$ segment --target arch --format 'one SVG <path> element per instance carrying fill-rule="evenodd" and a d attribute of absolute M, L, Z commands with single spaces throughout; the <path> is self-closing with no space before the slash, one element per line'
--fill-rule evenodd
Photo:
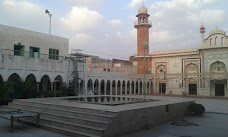
<path fill-rule="evenodd" d="M 7 95 L 11 98 L 19 99 L 20 98 L 24 98 L 23 95 L 23 88 L 20 76 L 16 73 L 12 73 L 14 74 L 11 74 L 7 81 L 5 85 L 6 87 L 6 92 L 10 93 Z"/>
<path fill-rule="evenodd" d="M 127 89 L 126 94 L 130 94 L 130 81 L 127 81 Z"/>
<path fill-rule="evenodd" d="M 215 37 L 215 46 L 217 46 L 219 42 L 218 37 Z"/>
<path fill-rule="evenodd" d="M 197 77 L 197 76 L 199 72 L 199 70 L 197 65 L 193 63 L 188 64 L 185 68 L 185 71 L 186 77 L 191 77 L 192 78 Z"/>
<path fill-rule="evenodd" d="M 143 92 L 143 84 L 141 80 L 139 85 L 140 87 L 139 94 L 142 94 Z"/>
<path fill-rule="evenodd" d="M 126 93 L 125 89 L 126 85 L 125 81 L 123 81 L 122 86 L 122 94 L 126 94 Z"/>
<path fill-rule="evenodd" d="M 101 95 L 104 95 L 105 85 L 105 81 L 103 79 L 101 82 L 101 90 L 100 88 L 101 92 L 100 91 Z"/>
<path fill-rule="evenodd" d="M 120 79 L 117 84 L 117 95 L 120 95 L 121 90 L 120 92 L 121 84 Z"/>
<path fill-rule="evenodd" d="M 99 81 L 96 79 L 94 83 L 94 95 L 99 95 Z"/>
<path fill-rule="evenodd" d="M 131 89 L 132 94 L 134 94 L 135 88 L 134 84 L 135 86 L 134 81 L 132 81 L 131 84 L 132 88 L 131 86 L 132 91 Z"/>
<path fill-rule="evenodd" d="M 90 78 L 87 83 L 87 90 L 89 91 L 93 91 L 93 82 Z"/>
<path fill-rule="evenodd" d="M 81 79 L 79 86 L 79 94 L 84 94 L 84 89 L 85 91 L 84 87 L 85 85 L 83 84 L 85 84 L 84 80 Z"/>
<path fill-rule="evenodd" d="M 108 80 L 106 86 L 106 95 L 110 95 L 111 89 L 111 84 L 110 80 Z"/>
<path fill-rule="evenodd" d="M 150 84 L 151 88 L 150 89 L 150 94 L 153 94 L 153 82 L 151 80 Z"/>
<path fill-rule="evenodd" d="M 45 75 L 41 78 L 40 89 L 42 96 L 47 97 L 49 96 L 49 91 L 51 90 L 51 86 L 50 79 L 48 75 Z"/>
<path fill-rule="evenodd" d="M 112 85 L 112 95 L 116 95 L 116 84 L 115 80 L 113 80 Z"/>
<path fill-rule="evenodd" d="M 222 37 L 221 40 L 221 44 L 223 47 L 224 43 L 224 37 Z"/>
<path fill-rule="evenodd" d="M 139 83 L 140 82 L 136 81 L 136 94 L 139 94 L 139 89 L 138 91 L 139 87 Z"/>
<path fill-rule="evenodd" d="M 157 74 L 159 78 L 166 78 L 165 73 L 166 75 L 167 69 L 168 68 L 164 65 L 162 64 L 158 66 L 157 66 L 156 70 L 156 74 Z"/>
<path fill-rule="evenodd" d="M 53 87 L 55 93 L 56 90 L 57 91 L 61 91 L 63 80 L 63 79 L 59 74 L 54 80 L 54 89 Z"/>
<path fill-rule="evenodd" d="M 213 63 L 210 65 L 210 73 L 217 74 L 226 73 L 227 72 L 226 67 L 226 65 L 222 62 L 218 61 Z"/>
<path fill-rule="evenodd" d="M 37 93 L 37 87 L 38 89 L 36 82 L 36 78 L 33 74 L 29 74 L 26 78 L 24 84 L 23 97 L 26 98 L 32 98 L 36 97 Z"/>

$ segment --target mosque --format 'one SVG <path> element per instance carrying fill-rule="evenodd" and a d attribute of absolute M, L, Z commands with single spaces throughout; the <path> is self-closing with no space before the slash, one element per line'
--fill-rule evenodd
<path fill-rule="evenodd" d="M 138 18 L 134 25 L 137 30 L 137 53 L 131 61 L 116 60 L 112 62 L 105 60 L 111 65 L 106 68 L 98 68 L 104 66 L 96 63 L 96 70 L 92 62 L 94 57 L 90 56 L 86 56 L 87 64 L 75 61 L 68 53 L 69 43 L 69 39 L 12 27 L 0 25 L 0 86 L 9 81 L 16 83 L 20 81 L 24 82 L 29 80 L 35 82 L 36 91 L 32 92 L 43 92 L 41 93 L 53 92 L 54 96 L 61 91 L 64 84 L 67 88 L 73 82 L 79 92 L 85 92 L 90 91 L 96 95 L 124 95 L 147 94 L 161 94 L 203 96 L 223 96 L 228 97 L 228 86 L 227 80 L 228 76 L 226 66 L 228 66 L 228 38 L 223 30 L 219 29 L 212 30 L 207 37 L 204 36 L 205 32 L 204 24 L 200 27 L 201 39 L 201 47 L 198 49 L 187 49 L 160 51 L 149 53 L 149 30 L 152 26 L 152 22 L 148 19 L 149 17 L 148 10 L 145 6 L 141 6 L 136 17 Z M 93 65 L 93 69 L 88 67 Z M 135 69 L 127 70 L 136 67 Z"/>

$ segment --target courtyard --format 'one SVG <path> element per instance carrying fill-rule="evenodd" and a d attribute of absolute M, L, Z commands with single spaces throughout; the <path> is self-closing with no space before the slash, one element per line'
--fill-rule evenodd
<path fill-rule="evenodd" d="M 160 96 L 156 96 L 156 98 L 161 99 L 161 98 L 166 99 L 171 98 L 175 99 L 176 98 L 187 100 L 191 99 L 196 101 L 196 103 L 200 103 L 204 105 L 206 109 L 206 113 L 205 113 L 200 117 L 184 117 L 184 121 L 191 124 L 187 126 L 181 126 L 173 125 L 169 122 L 162 124 L 158 126 L 152 127 L 130 134 L 123 136 L 124 137 L 227 137 L 228 133 L 228 103 L 226 99 L 216 99 L 194 98 L 174 97 Z M 4 119 L 0 119 L 0 136 L 5 137 L 40 137 L 44 136 L 49 137 L 68 137 L 65 135 L 57 133 L 44 129 L 38 129 L 38 128 L 19 123 L 15 123 L 15 132 L 11 134 L 8 130 L 9 126 L 9 121 Z M 150 96 L 147 97 L 150 98 Z"/>

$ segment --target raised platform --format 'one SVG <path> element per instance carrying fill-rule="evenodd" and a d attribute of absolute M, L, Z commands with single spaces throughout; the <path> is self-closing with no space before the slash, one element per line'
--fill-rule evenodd
<path fill-rule="evenodd" d="M 8 106 L 11 108 L 15 108 L 28 111 L 40 113 L 40 125 L 47 128 L 60 132 L 81 137 L 113 137 L 123 135 L 129 133 L 148 127 L 157 125 L 183 116 L 186 111 L 189 104 L 194 101 L 189 100 L 173 99 L 161 99 L 157 100 L 156 97 L 150 96 L 146 98 L 142 96 L 89 96 L 85 97 L 73 97 L 51 98 L 25 99 L 19 100 L 15 100 Z M 29 122 L 29 119 L 24 120 Z"/>

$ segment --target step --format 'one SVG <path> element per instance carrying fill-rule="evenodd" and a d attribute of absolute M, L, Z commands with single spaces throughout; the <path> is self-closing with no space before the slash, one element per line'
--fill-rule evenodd
<path fill-rule="evenodd" d="M 67 130 L 76 131 L 84 133 L 87 133 L 93 135 L 101 136 L 102 134 L 105 130 L 104 128 L 101 128 L 89 126 L 78 124 L 74 124 L 70 123 L 57 120 L 53 120 L 42 118 L 41 117 L 40 122 L 41 127 L 44 126 L 48 127 L 52 127 L 61 128 L 63 130 Z M 26 120 L 31 123 L 32 123 L 36 122 L 31 118 L 23 118 L 25 119 L 21 119 L 21 121 L 26 121 Z"/>
<path fill-rule="evenodd" d="M 51 108 L 61 109 L 65 109 L 69 110 L 82 112 L 89 113 L 94 113 L 106 115 L 110 115 L 115 116 L 116 114 L 115 112 L 111 112 L 102 110 L 98 110 L 92 109 L 83 108 L 68 106 L 54 104 L 43 102 L 37 102 L 29 100 L 14 100 L 13 103 L 24 104 L 35 106 L 39 106 Z"/>
<path fill-rule="evenodd" d="M 10 103 L 9 107 L 14 108 L 19 108 L 23 110 L 29 111 L 40 112 L 38 113 L 42 112 L 45 113 L 45 112 L 54 114 L 65 115 L 75 117 L 80 117 L 80 118 L 96 120 L 109 122 L 113 121 L 111 120 L 114 116 L 105 115 L 90 113 L 80 112 L 76 111 L 72 111 L 60 109 L 55 109 L 42 107 L 34 106 L 27 106 L 25 103 L 24 105 L 18 104 L 13 104 L 15 103 L 11 104 Z"/>
<path fill-rule="evenodd" d="M 99 135 L 96 135 L 84 132 L 72 130 L 66 129 L 62 129 L 64 128 L 49 125 L 45 124 L 42 124 L 41 127 L 42 128 L 48 129 L 53 131 L 59 133 L 66 135 L 68 135 L 74 137 L 103 137 Z M 28 119 L 23 119 L 20 121 L 24 123 L 35 124 L 35 122 Z"/>

